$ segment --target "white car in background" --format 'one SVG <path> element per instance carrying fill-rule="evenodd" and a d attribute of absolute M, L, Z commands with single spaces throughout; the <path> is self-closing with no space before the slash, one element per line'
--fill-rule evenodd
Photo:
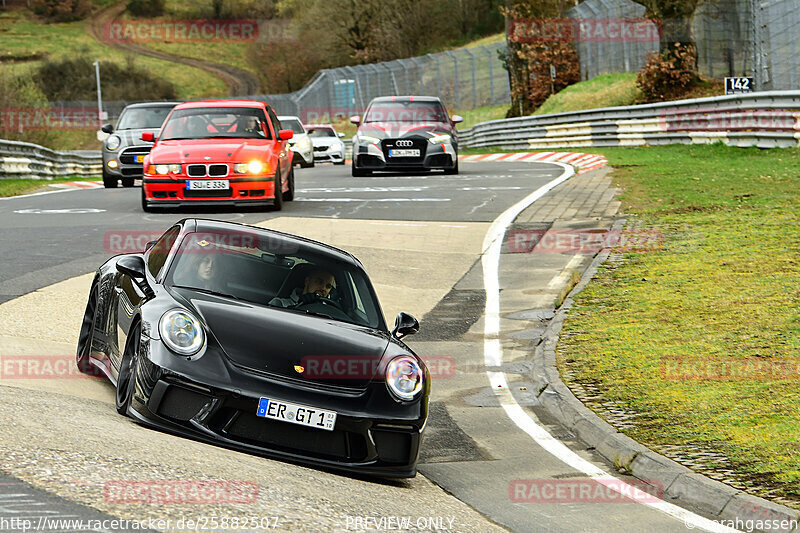
<path fill-rule="evenodd" d="M 345 145 L 341 138 L 344 137 L 344 133 L 337 133 L 332 125 L 310 125 L 306 128 L 313 146 L 314 162 L 331 162 L 337 165 L 345 165 Z"/>
<path fill-rule="evenodd" d="M 289 141 L 290 150 L 295 154 L 292 160 L 293 165 L 299 165 L 303 168 L 314 167 L 314 156 L 312 143 L 299 117 L 293 116 L 279 116 L 277 117 L 281 124 L 281 129 L 291 129 L 294 133 L 293 137 Z"/>

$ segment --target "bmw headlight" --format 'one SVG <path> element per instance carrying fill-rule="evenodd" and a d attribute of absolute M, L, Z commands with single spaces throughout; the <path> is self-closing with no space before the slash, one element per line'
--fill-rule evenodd
<path fill-rule="evenodd" d="M 362 142 L 368 144 L 378 144 L 380 143 L 380 139 L 371 136 L 365 135 L 359 135 L 358 138 L 359 142 Z"/>
<path fill-rule="evenodd" d="M 121 142 L 121 138 L 117 135 L 111 135 L 106 141 L 106 148 L 109 150 L 116 150 L 120 146 Z"/>
<path fill-rule="evenodd" d="M 162 317 L 159 323 L 159 330 L 160 336 L 165 345 L 171 350 L 181 355 L 188 356 L 197 353 L 205 345 L 205 336 L 204 331 L 199 321 L 188 312 L 179 309 L 175 309 L 165 313 Z"/>
<path fill-rule="evenodd" d="M 169 174 L 170 170 L 170 165 L 166 164 L 159 164 L 155 165 L 155 170 L 156 174 L 161 175 L 165 175 Z"/>
<path fill-rule="evenodd" d="M 269 170 L 268 166 L 262 162 L 258 160 L 254 160 L 247 163 L 238 163 L 234 164 L 234 172 L 240 174 L 251 174 L 255 175 L 260 174 Z"/>
<path fill-rule="evenodd" d="M 386 378 L 387 386 L 393 395 L 395 395 L 399 400 L 409 401 L 413 400 L 422 389 L 423 385 L 423 378 L 422 371 L 417 360 L 413 357 L 409 356 L 400 356 L 391 360 L 387 367 Z"/>
<path fill-rule="evenodd" d="M 429 138 L 429 142 L 432 144 L 448 143 L 451 142 L 451 136 L 447 134 L 442 134 L 438 135 L 434 135 L 433 137 Z"/>

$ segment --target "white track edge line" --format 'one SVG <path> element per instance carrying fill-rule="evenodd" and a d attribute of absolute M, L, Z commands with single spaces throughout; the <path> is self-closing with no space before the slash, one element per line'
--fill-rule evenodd
<path fill-rule="evenodd" d="M 502 348 L 499 337 L 500 330 L 499 303 L 499 263 L 503 240 L 507 228 L 522 211 L 555 187 L 575 174 L 574 168 L 568 164 L 553 162 L 564 169 L 561 175 L 533 192 L 506 210 L 491 223 L 483 242 L 482 266 L 486 296 L 484 336 L 484 362 L 487 367 L 496 367 L 502 365 Z M 509 391 L 504 373 L 486 371 L 491 386 L 502 407 L 511 420 L 540 446 L 559 460 L 594 479 L 616 477 L 580 456 L 554 437 L 528 415 Z M 662 500 L 636 502 L 664 513 L 683 522 L 688 528 L 698 528 L 711 532 L 725 533 L 739 531 Z M 620 479 L 618 484 L 608 484 L 609 489 L 622 493 L 624 487 L 632 491 L 637 490 Z"/>

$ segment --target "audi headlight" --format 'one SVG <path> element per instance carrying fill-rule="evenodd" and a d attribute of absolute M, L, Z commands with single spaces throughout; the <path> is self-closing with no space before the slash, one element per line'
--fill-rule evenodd
<path fill-rule="evenodd" d="M 159 324 L 159 330 L 160 336 L 165 345 L 171 350 L 181 355 L 189 356 L 198 352 L 205 345 L 205 335 L 202 327 L 199 321 L 189 313 L 180 309 L 175 309 L 165 313 L 162 317 Z"/>
<path fill-rule="evenodd" d="M 380 143 L 380 139 L 371 136 L 365 135 L 360 135 L 358 136 L 359 142 L 370 144 L 378 144 Z"/>
<path fill-rule="evenodd" d="M 311 149 L 311 143 L 308 137 L 303 137 L 297 142 L 297 146 L 298 146 L 300 150 L 306 150 Z"/>
<path fill-rule="evenodd" d="M 423 378 L 422 371 L 417 360 L 413 357 L 409 356 L 399 356 L 390 361 L 387 367 L 386 378 L 387 386 L 393 395 L 401 400 L 408 401 L 413 400 L 422 389 L 423 385 Z"/>
<path fill-rule="evenodd" d="M 120 146 L 121 142 L 121 138 L 117 135 L 111 135 L 106 141 L 106 148 L 109 150 L 116 150 Z"/>
<path fill-rule="evenodd" d="M 447 134 L 442 134 L 438 135 L 434 135 L 433 137 L 429 138 L 429 142 L 432 144 L 447 143 L 451 142 L 451 136 Z"/>

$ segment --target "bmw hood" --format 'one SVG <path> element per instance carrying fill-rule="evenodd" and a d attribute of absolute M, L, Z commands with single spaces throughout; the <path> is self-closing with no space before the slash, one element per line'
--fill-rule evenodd
<path fill-rule="evenodd" d="M 234 301 L 183 289 L 172 288 L 192 311 L 198 314 L 229 359 L 241 367 L 278 377 L 362 389 L 366 388 L 389 343 L 388 335 L 369 328 L 312 315 Z"/>
<path fill-rule="evenodd" d="M 455 131 L 450 125 L 439 122 L 422 123 L 418 122 L 370 122 L 362 125 L 358 130 L 358 134 L 367 135 L 381 139 L 392 138 L 423 137 L 427 139 L 436 135 L 443 134 L 454 135 Z"/>
<path fill-rule="evenodd" d="M 257 158 L 264 159 L 264 147 L 270 140 L 252 139 L 245 140 L 241 139 L 234 140 L 228 139 L 192 139 L 188 140 L 160 141 L 156 147 L 150 154 L 150 164 L 167 163 L 179 163 L 183 164 L 217 162 L 226 162 L 230 161 L 241 162 Z"/>

